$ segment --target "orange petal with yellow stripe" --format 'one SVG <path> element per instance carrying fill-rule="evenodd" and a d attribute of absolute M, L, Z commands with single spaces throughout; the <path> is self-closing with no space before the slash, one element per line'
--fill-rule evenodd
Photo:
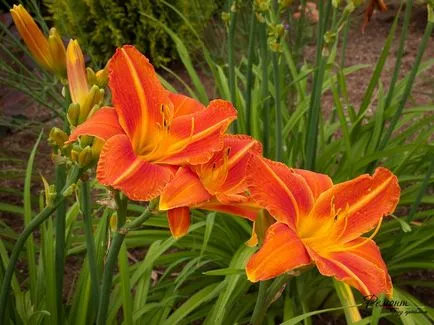
<path fill-rule="evenodd" d="M 152 65 L 147 58 L 143 55 L 133 46 L 127 45 L 117 49 L 115 54 L 109 62 L 109 85 L 112 92 L 112 100 L 115 108 L 118 114 L 120 123 L 131 141 L 134 151 L 138 154 L 143 154 L 152 149 L 148 148 L 149 140 L 159 132 L 158 123 L 162 126 L 165 119 L 169 119 L 173 114 L 173 106 L 169 98 L 168 93 L 162 86 Z"/>
<path fill-rule="evenodd" d="M 342 281 L 354 287 L 361 292 L 364 296 L 373 295 L 377 295 L 384 293 L 391 297 L 393 289 L 390 276 L 389 276 L 386 265 L 381 256 L 380 251 L 375 242 L 367 238 L 358 238 L 342 246 L 341 251 L 326 252 L 326 247 L 324 252 L 314 252 L 309 249 L 308 250 L 322 275 L 335 277 L 337 280 Z"/>
<path fill-rule="evenodd" d="M 260 209 L 256 206 L 250 202 L 240 202 L 231 204 L 229 203 L 222 203 L 215 199 L 208 201 L 203 203 L 196 206 L 198 208 L 212 211 L 216 211 L 243 217 L 248 219 L 252 221 L 256 220 L 257 215 Z"/>
<path fill-rule="evenodd" d="M 378 224 L 381 218 L 393 212 L 398 204 L 400 193 L 400 189 L 397 178 L 392 172 L 384 168 L 378 168 L 375 172 L 373 176 L 366 174 L 349 181 L 335 185 L 320 195 L 316 203 L 309 216 L 302 225 L 301 233 L 313 233 L 318 231 L 318 225 L 330 223 L 334 225 L 335 233 L 338 234 L 342 242 L 350 241 L 371 230 Z"/>
<path fill-rule="evenodd" d="M 173 237 L 177 239 L 187 234 L 190 224 L 190 209 L 187 207 L 179 207 L 181 208 L 176 208 L 168 210 L 167 214 L 169 226 L 171 232 Z"/>
<path fill-rule="evenodd" d="M 175 164 L 191 164 L 193 165 L 205 163 L 210 159 L 214 152 L 222 149 L 223 145 L 223 134 L 226 130 L 231 122 L 236 119 L 237 113 L 232 104 L 223 100 L 212 100 L 206 109 L 198 111 L 192 114 L 182 115 L 174 119 L 170 126 L 171 143 L 167 147 L 167 155 L 157 161 L 160 163 Z"/>
<path fill-rule="evenodd" d="M 160 195 L 164 187 L 174 175 L 174 168 L 170 166 L 162 166 L 149 163 L 137 157 L 132 148 L 128 137 L 124 134 L 118 134 L 108 139 L 105 143 L 101 153 L 97 169 L 97 180 L 104 185 L 120 190 L 133 200 L 148 201 Z"/>
<path fill-rule="evenodd" d="M 211 195 L 206 191 L 197 175 L 187 167 L 180 167 L 176 173 L 175 177 L 166 186 L 161 194 L 159 206 L 159 210 L 167 210 L 179 207 L 185 207 L 194 205 L 210 199 Z"/>
<path fill-rule="evenodd" d="M 263 244 L 257 253 L 253 254 L 247 264 L 246 271 L 248 279 L 252 282 L 263 281 L 275 277 L 299 267 L 307 265 L 311 263 L 311 259 L 303 244 L 294 231 L 290 229 L 287 225 L 280 223 L 276 223 L 271 226 L 267 230 Z"/>
<path fill-rule="evenodd" d="M 120 134 L 124 134 L 124 132 L 118 121 L 118 116 L 115 110 L 111 108 L 106 107 L 100 109 L 93 114 L 92 117 L 87 120 L 74 129 L 71 134 L 68 143 L 76 141 L 79 136 L 84 135 L 88 135 L 97 137 L 103 140 L 107 140 L 115 135 Z"/>
<path fill-rule="evenodd" d="M 259 205 L 263 207 L 278 221 L 286 224 L 294 229 L 298 218 L 301 218 L 309 213 L 314 203 L 314 198 L 311 190 L 306 181 L 302 176 L 291 171 L 286 165 L 263 158 L 257 155 L 253 155 L 248 164 L 247 175 L 247 181 L 250 193 L 253 198 Z"/>
<path fill-rule="evenodd" d="M 169 99 L 170 99 L 173 104 L 174 110 L 174 117 L 191 114 L 202 111 L 203 110 L 207 108 L 203 105 L 203 104 L 196 100 L 187 96 L 180 94 L 168 92 Z"/>
<path fill-rule="evenodd" d="M 311 190 L 314 197 L 316 200 L 319 196 L 319 195 L 334 185 L 331 179 L 328 175 L 318 173 L 307 170 L 301 169 L 292 169 L 293 172 L 302 176 L 306 181 Z"/>

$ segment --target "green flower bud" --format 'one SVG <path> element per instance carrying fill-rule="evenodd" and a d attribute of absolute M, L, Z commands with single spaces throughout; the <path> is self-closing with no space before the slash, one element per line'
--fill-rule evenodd
<path fill-rule="evenodd" d="M 92 149 L 90 146 L 86 146 L 79 154 L 78 158 L 78 162 L 81 167 L 85 167 L 92 163 L 93 160 Z"/>
<path fill-rule="evenodd" d="M 60 148 L 62 148 L 64 144 L 68 139 L 68 135 L 62 130 L 56 127 L 53 127 L 50 132 L 48 139 L 48 141 L 52 146 L 56 146 Z"/>
<path fill-rule="evenodd" d="M 80 109 L 80 105 L 77 103 L 71 103 L 68 109 L 67 116 L 69 122 L 71 126 L 77 126 L 79 123 Z"/>

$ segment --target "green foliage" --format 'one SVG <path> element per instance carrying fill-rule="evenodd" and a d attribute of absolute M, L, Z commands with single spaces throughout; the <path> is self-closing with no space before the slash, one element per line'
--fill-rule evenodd
<path fill-rule="evenodd" d="M 185 23 L 180 17 L 169 10 L 162 0 L 129 0 L 125 1 L 107 0 L 45 0 L 54 21 L 55 26 L 60 30 L 63 35 L 78 38 L 84 49 L 90 56 L 93 62 L 100 65 L 104 64 L 112 55 L 116 47 L 126 44 L 133 44 L 150 58 L 153 64 L 157 66 L 166 64 L 177 56 L 175 46 L 163 29 L 147 18 L 148 15 L 154 17 L 177 32 L 191 49 L 195 49 L 194 39 Z M 204 1 L 176 0 L 171 3 L 182 12 L 198 33 L 202 34 L 217 8 L 218 2 Z"/>

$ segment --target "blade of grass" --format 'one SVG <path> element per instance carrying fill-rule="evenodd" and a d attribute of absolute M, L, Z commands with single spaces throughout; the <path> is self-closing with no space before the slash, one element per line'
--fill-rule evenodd
<path fill-rule="evenodd" d="M 233 104 L 236 108 L 236 82 L 234 50 L 234 41 L 236 26 L 237 19 L 237 15 L 236 10 L 232 10 L 232 6 L 236 6 L 235 1 L 231 0 L 229 4 L 230 12 L 229 28 L 227 42 L 228 67 L 228 73 L 229 85 L 230 97 L 229 99 Z M 238 125 L 238 121 L 236 121 L 231 125 L 233 133 L 237 133 Z"/>
<path fill-rule="evenodd" d="M 130 283 L 129 268 L 128 263 L 127 248 L 125 242 L 121 246 L 118 262 L 121 281 L 120 282 L 122 290 L 123 302 L 123 311 L 124 321 L 126 325 L 133 325 L 133 311 L 131 291 Z"/>
<path fill-rule="evenodd" d="M 247 81 L 245 93 L 245 99 L 246 121 L 246 133 L 251 136 L 252 123 L 255 123 L 252 120 L 251 108 L 253 77 L 252 68 L 254 57 L 254 49 L 256 38 L 256 29 L 257 21 L 256 14 L 254 10 L 250 14 L 251 16 L 250 20 L 249 37 L 248 47 L 247 62 L 247 70 L 246 75 Z"/>
<path fill-rule="evenodd" d="M 0 294 L 0 323 L 4 323 L 6 315 L 5 313 L 10 286 L 10 283 L 15 270 L 16 265 L 21 252 L 28 238 L 36 228 L 40 226 L 46 219 L 54 213 L 58 205 L 62 203 L 65 199 L 64 193 L 69 187 L 77 181 L 81 173 L 81 169 L 76 166 L 71 172 L 70 178 L 67 181 L 67 183 L 61 193 L 60 192 L 52 205 L 45 208 L 37 215 L 33 218 L 20 235 L 15 244 L 11 254 L 10 259 L 2 284 Z"/>
<path fill-rule="evenodd" d="M 305 169 L 315 170 L 315 163 L 318 138 L 318 130 L 319 116 L 321 112 L 321 106 L 320 101 L 327 60 L 327 56 L 323 56 L 324 36 L 330 12 L 331 5 L 331 1 L 327 1 L 324 9 L 324 4 L 321 0 L 319 3 L 319 13 L 320 21 L 318 24 L 318 37 L 316 51 L 316 62 L 315 64 L 316 68 L 313 80 L 313 87 L 310 101 L 307 125 L 306 138 L 306 154 Z"/>
<path fill-rule="evenodd" d="M 397 109 L 391 121 L 389 126 L 386 131 L 379 146 L 379 151 L 385 148 L 390 139 L 398 121 L 401 116 L 403 110 L 411 93 L 412 88 L 424 54 L 431 37 L 434 25 L 433 21 L 428 20 L 428 22 L 421 42 L 414 62 L 409 76 L 409 80 L 406 82 L 404 93 L 401 98 Z M 428 6 L 428 10 L 434 10 Z"/>
<path fill-rule="evenodd" d="M 32 219 L 31 192 L 31 184 L 33 171 L 33 167 L 36 151 L 38 147 L 44 131 L 41 131 L 36 142 L 31 151 L 27 166 L 24 187 L 24 226 L 27 227 L 31 223 Z M 26 244 L 27 258 L 28 268 L 29 272 L 30 286 L 30 290 L 31 302 L 36 303 L 37 299 L 37 295 L 36 291 L 37 285 L 37 270 L 35 256 L 35 246 L 34 239 L 31 234 Z"/>
<path fill-rule="evenodd" d="M 80 184 L 79 202 L 80 206 L 80 210 L 82 215 L 83 221 L 83 227 L 85 236 L 86 246 L 87 258 L 89 265 L 89 269 L 91 282 L 92 302 L 92 306 L 98 306 L 99 292 L 99 286 L 100 282 L 98 274 L 97 257 L 92 225 L 92 217 L 91 196 L 89 182 L 86 180 L 82 180 Z"/>

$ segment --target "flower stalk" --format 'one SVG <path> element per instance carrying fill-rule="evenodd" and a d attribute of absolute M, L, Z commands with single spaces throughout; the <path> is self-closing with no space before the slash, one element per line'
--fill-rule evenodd
<path fill-rule="evenodd" d="M 70 176 L 62 190 L 52 205 L 45 207 L 25 228 L 18 238 L 15 244 L 10 257 L 9 263 L 4 276 L 0 292 L 0 323 L 6 323 L 6 308 L 10 287 L 12 277 L 21 252 L 28 238 L 36 228 L 37 228 L 49 217 L 55 212 L 59 205 L 63 203 L 70 190 L 71 185 L 76 183 L 79 178 L 82 171 L 77 165 L 70 171 Z"/>
<path fill-rule="evenodd" d="M 116 195 L 116 200 L 118 208 L 117 211 L 117 229 L 114 234 L 111 243 L 111 245 L 108 251 L 107 260 L 104 269 L 100 295 L 97 320 L 96 325 L 105 325 L 106 323 L 113 277 L 113 273 L 123 241 L 129 231 L 140 225 L 149 218 L 155 205 L 155 201 L 151 201 L 143 214 L 128 224 L 124 225 L 126 219 L 127 205 L 128 202 L 126 197 L 121 198 L 118 192 Z"/>

